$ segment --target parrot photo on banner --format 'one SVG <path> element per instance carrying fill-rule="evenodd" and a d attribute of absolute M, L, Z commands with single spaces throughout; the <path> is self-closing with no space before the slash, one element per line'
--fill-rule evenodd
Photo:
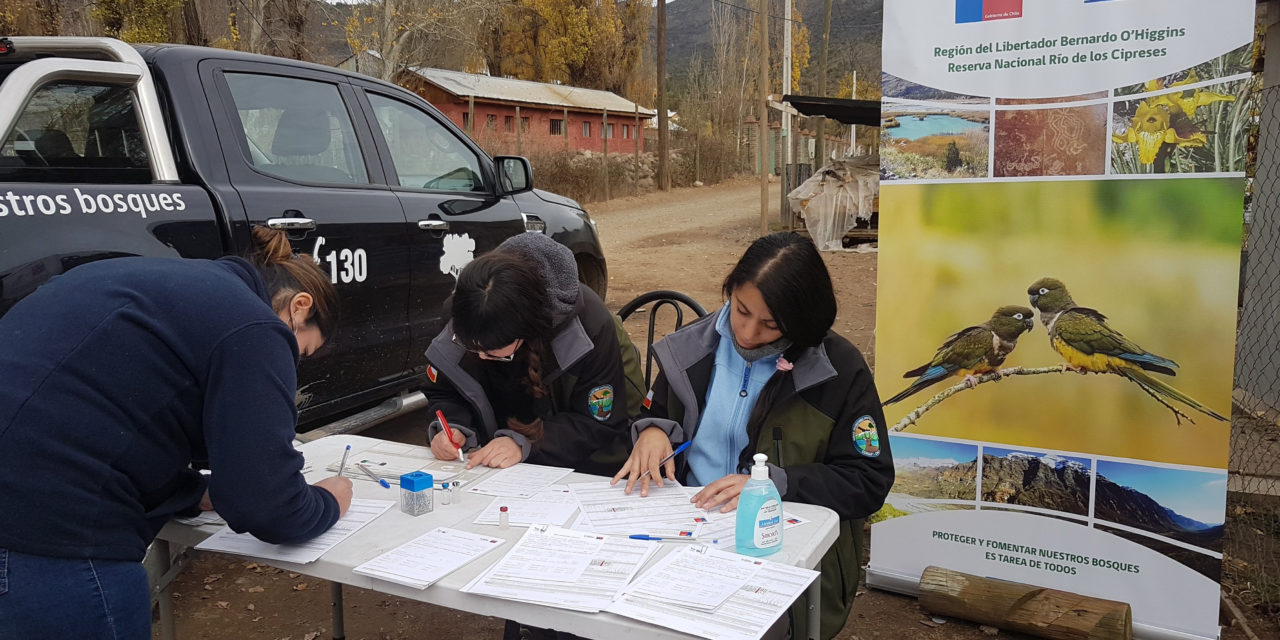
<path fill-rule="evenodd" d="M 1094 309 L 1077 306 L 1061 281 L 1046 277 L 1035 282 L 1028 289 L 1030 304 L 1040 312 L 1040 320 L 1046 328 L 1052 346 L 1073 370 L 1084 372 L 1110 373 L 1126 377 L 1175 414 L 1175 420 L 1184 417 L 1194 423 L 1192 419 L 1170 404 L 1168 400 L 1176 400 L 1222 422 L 1228 419 L 1146 372 L 1152 372 L 1175 376 L 1176 362 L 1149 352 L 1106 324 L 1106 316 Z"/>
<path fill-rule="evenodd" d="M 900 401 L 936 383 L 953 376 L 962 376 L 971 387 L 977 382 L 973 374 L 984 374 L 997 370 L 1016 346 L 1017 339 L 1023 333 L 1032 329 L 1034 313 L 1031 309 L 1019 306 L 1002 306 L 994 313 L 989 320 L 979 325 L 966 328 L 948 337 L 938 349 L 930 362 L 904 373 L 903 378 L 918 376 L 907 388 L 883 403 L 887 405 Z"/>

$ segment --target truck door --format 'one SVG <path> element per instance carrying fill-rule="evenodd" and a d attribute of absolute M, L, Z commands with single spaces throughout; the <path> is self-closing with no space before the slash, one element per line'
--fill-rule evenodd
<path fill-rule="evenodd" d="M 401 377 L 406 368 L 410 253 L 406 220 L 399 201 L 386 184 L 366 122 L 350 85 L 340 75 L 286 65 L 210 59 L 201 65 L 202 82 L 212 108 L 231 182 L 242 200 L 250 223 L 291 230 L 295 251 L 312 254 L 336 286 L 341 300 L 341 327 L 313 357 L 304 360 L 299 370 L 299 407 L 327 414 L 351 406 L 376 393 L 381 383 Z"/>
<path fill-rule="evenodd" d="M 425 366 L 424 350 L 445 324 L 441 314 L 460 269 L 474 257 L 491 250 L 507 238 L 525 231 L 523 216 L 510 196 L 496 197 L 492 161 L 438 112 L 416 96 L 400 94 L 371 83 L 363 84 L 356 81 L 353 85 L 361 88 L 391 189 L 399 198 L 410 226 L 411 293 L 409 298 L 410 366 Z"/>

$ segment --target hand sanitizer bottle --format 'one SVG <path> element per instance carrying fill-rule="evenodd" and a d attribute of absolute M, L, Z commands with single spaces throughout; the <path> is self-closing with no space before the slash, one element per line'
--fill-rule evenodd
<path fill-rule="evenodd" d="M 738 553 L 753 556 L 764 556 L 782 549 L 783 519 L 781 499 L 774 483 L 770 480 L 766 454 L 754 454 L 751 475 L 740 494 L 736 518 L 736 549 Z"/>

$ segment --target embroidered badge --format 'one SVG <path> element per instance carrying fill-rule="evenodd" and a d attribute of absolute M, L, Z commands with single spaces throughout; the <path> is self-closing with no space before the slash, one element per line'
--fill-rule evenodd
<path fill-rule="evenodd" d="M 428 365 L 426 372 L 429 380 L 433 383 L 437 383 L 438 372 L 432 365 Z"/>
<path fill-rule="evenodd" d="M 867 457 L 878 457 L 880 453 L 880 446 L 876 424 L 873 418 L 869 416 L 862 416 L 856 420 L 852 432 L 853 444 L 858 453 Z"/>
<path fill-rule="evenodd" d="M 601 422 L 608 420 L 611 416 L 614 402 L 614 392 L 611 385 L 603 385 L 594 388 L 589 392 L 588 403 L 588 409 L 592 417 Z"/>
<path fill-rule="evenodd" d="M 642 402 L 643 409 L 649 409 L 651 408 L 654 392 L 651 388 Z"/>

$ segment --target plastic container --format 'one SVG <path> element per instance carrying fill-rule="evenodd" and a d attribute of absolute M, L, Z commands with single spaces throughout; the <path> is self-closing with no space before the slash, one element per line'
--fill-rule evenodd
<path fill-rule="evenodd" d="M 453 494 L 454 494 L 452 483 L 448 482 L 441 482 L 440 501 L 443 505 L 448 505 L 452 503 Z"/>
<path fill-rule="evenodd" d="M 741 554 L 753 556 L 765 556 L 776 552 L 782 548 L 783 536 L 783 521 L 782 502 L 774 483 L 770 480 L 766 454 L 754 454 L 751 475 L 740 495 L 737 509 L 735 535 L 736 551 Z"/>
<path fill-rule="evenodd" d="M 419 471 L 400 475 L 400 504 L 402 512 L 415 516 L 432 512 L 434 507 L 433 499 L 433 478 L 431 474 Z"/>

